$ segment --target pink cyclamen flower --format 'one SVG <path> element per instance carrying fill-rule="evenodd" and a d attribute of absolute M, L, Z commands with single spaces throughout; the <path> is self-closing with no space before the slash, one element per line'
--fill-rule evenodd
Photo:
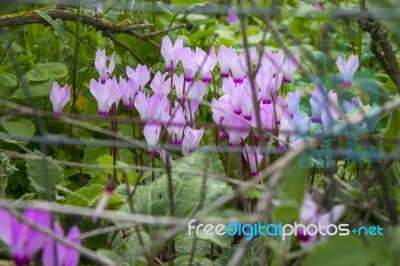
<path fill-rule="evenodd" d="M 91 78 L 90 85 L 90 93 L 94 96 L 98 103 L 98 114 L 101 116 L 107 116 L 112 104 L 117 103 L 120 99 L 121 96 L 118 91 L 119 89 L 116 80 L 107 79 L 103 82 L 101 81 L 97 82 L 97 81 Z"/>
<path fill-rule="evenodd" d="M 177 101 L 176 103 L 175 101 L 175 107 L 171 112 L 171 117 L 167 114 L 163 117 L 162 121 L 168 132 L 173 144 L 182 144 L 183 132 L 186 125 L 186 120 L 183 109 L 182 108 Z"/>
<path fill-rule="evenodd" d="M 101 0 L 102 1 L 97 1 L 96 6 L 96 14 L 103 14 L 103 8 L 104 2 Z"/>
<path fill-rule="evenodd" d="M 230 62 L 229 61 L 233 59 L 229 58 L 231 51 L 229 51 L 233 48 L 227 48 L 223 45 L 222 44 L 219 48 L 217 59 L 220 67 L 220 75 L 222 78 L 226 78 L 229 77 L 230 74 L 229 70 L 230 66 Z"/>
<path fill-rule="evenodd" d="M 9 248 L 14 261 L 17 266 L 25 266 L 30 264 L 31 259 L 35 253 L 42 249 L 45 243 L 46 236 L 33 229 L 22 221 L 20 223 L 15 216 L 6 210 L 0 208 L 0 238 Z M 38 225 L 45 228 L 50 228 L 51 216 L 49 212 L 30 209 L 26 209 L 22 214 L 25 219 Z"/>
<path fill-rule="evenodd" d="M 185 81 L 185 79 L 183 75 L 178 76 L 174 75 L 173 81 L 177 98 L 180 103 L 185 101 L 187 99 L 201 103 L 205 94 L 206 94 L 207 90 L 207 84 L 200 81 L 189 82 Z"/>
<path fill-rule="evenodd" d="M 327 90 L 324 86 L 320 86 L 316 85 L 314 90 L 311 96 L 310 101 L 312 112 L 311 121 L 314 123 L 322 123 L 321 116 L 322 112 L 327 101 L 327 94 L 326 90 Z"/>
<path fill-rule="evenodd" d="M 281 50 L 276 51 L 278 52 L 272 53 L 267 47 L 264 51 L 263 55 L 262 55 L 260 63 L 261 63 L 261 68 L 262 68 L 269 72 L 273 74 L 277 74 L 280 67 L 284 61 L 285 57 L 283 51 Z"/>
<path fill-rule="evenodd" d="M 105 190 L 101 198 L 97 204 L 96 207 L 94 216 L 92 218 L 93 222 L 97 222 L 98 217 L 105 209 L 112 194 L 114 189 L 113 186 L 107 184 L 105 188 Z"/>
<path fill-rule="evenodd" d="M 145 86 L 150 80 L 150 70 L 144 65 L 138 64 L 135 71 L 131 67 L 127 66 L 126 71 L 128 77 L 133 79 L 135 82 L 135 83 L 139 90 L 143 90 Z"/>
<path fill-rule="evenodd" d="M 139 90 L 139 88 L 140 87 L 136 86 L 135 81 L 134 79 L 130 78 L 127 80 L 120 77 L 119 86 L 122 92 L 123 92 L 122 97 L 123 104 L 125 109 L 130 110 L 128 109 L 132 109 L 133 102 L 135 97 Z"/>
<path fill-rule="evenodd" d="M 271 104 L 262 104 L 261 102 L 260 107 L 260 116 L 262 129 L 265 131 L 265 130 L 269 131 L 275 127 L 274 108 L 275 107 Z M 255 136 L 256 140 L 258 140 L 260 136 L 258 130 L 253 129 L 253 132 Z M 264 133 L 264 140 L 267 141 L 269 140 L 269 135 L 266 133 Z M 253 125 L 257 125 L 256 121 L 253 121 Z"/>
<path fill-rule="evenodd" d="M 346 86 L 351 86 L 353 78 L 354 75 L 359 66 L 359 60 L 357 55 L 352 54 L 349 59 L 347 63 L 346 62 L 344 58 L 343 58 L 339 55 L 336 62 L 338 68 L 342 77 L 343 85 Z"/>
<path fill-rule="evenodd" d="M 154 94 L 168 95 L 170 92 L 171 91 L 170 78 L 166 79 L 168 73 L 162 74 L 158 71 L 155 75 L 150 84 L 150 88 L 153 90 Z"/>
<path fill-rule="evenodd" d="M 280 67 L 280 71 L 283 75 L 283 82 L 288 83 L 290 83 L 292 79 L 292 77 L 294 73 L 297 69 L 300 63 L 300 58 L 298 54 L 294 54 L 292 55 L 288 55 L 286 56 L 284 61 L 281 65 Z"/>
<path fill-rule="evenodd" d="M 185 155 L 189 154 L 189 153 L 198 148 L 199 144 L 204 133 L 204 127 L 198 130 L 195 130 L 189 127 L 186 127 L 184 131 L 184 138 L 182 144 L 182 153 Z"/>
<path fill-rule="evenodd" d="M 50 96 L 50 98 L 53 108 L 53 113 L 57 114 L 61 114 L 64 107 L 69 101 L 71 97 L 71 88 L 68 86 L 60 87 L 60 85 L 56 82 L 54 82 Z"/>
<path fill-rule="evenodd" d="M 228 141 L 230 146 L 237 146 L 242 140 L 244 141 L 247 137 L 249 135 L 251 126 L 247 123 L 245 121 L 247 120 L 232 113 L 226 116 L 222 124 L 226 127 L 225 131 L 228 135 L 229 141 Z"/>
<path fill-rule="evenodd" d="M 290 142 L 294 142 L 299 139 L 304 137 L 308 134 L 310 123 L 310 119 L 308 116 L 304 115 L 298 111 L 296 112 L 295 112 L 292 118 L 292 130 L 291 128 L 292 133 L 290 137 Z"/>
<path fill-rule="evenodd" d="M 161 49 L 161 53 L 166 63 L 166 72 L 174 73 L 176 69 L 176 67 L 180 59 L 180 54 L 182 53 L 183 49 L 183 40 L 181 39 L 177 39 L 173 46 L 169 36 L 168 37 L 167 35 L 163 37 L 162 42 Z"/>
<path fill-rule="evenodd" d="M 246 70 L 247 64 L 245 58 L 245 52 L 244 52 L 240 55 L 238 55 L 235 49 L 231 48 L 229 50 L 228 48 L 227 58 L 224 60 L 228 60 L 229 64 L 229 68 L 232 74 L 232 77 L 235 84 L 239 84 L 243 82 L 244 78 L 246 75 Z"/>
<path fill-rule="evenodd" d="M 161 123 L 157 122 L 147 121 L 144 127 L 143 134 L 145 138 L 148 145 L 148 154 L 151 156 L 156 156 L 158 155 L 158 151 L 156 147 L 159 141 L 159 139 L 161 131 Z"/>
<path fill-rule="evenodd" d="M 329 212 L 322 211 L 318 206 L 312 199 L 311 195 L 307 194 L 304 199 L 300 211 L 300 222 L 302 226 L 298 226 L 296 233 L 298 239 L 300 244 L 302 248 L 307 248 L 319 241 L 322 241 L 328 238 L 326 231 L 326 227 L 330 224 L 337 222 L 345 210 L 345 206 L 342 204 L 334 206 Z M 322 234 L 318 234 L 312 235 L 307 233 L 306 228 L 310 225 L 321 226 L 319 229 Z"/>
<path fill-rule="evenodd" d="M 253 146 L 251 149 L 247 143 L 246 143 L 244 148 L 243 153 L 244 158 L 248 161 L 250 168 L 252 177 L 258 174 L 259 170 L 259 165 L 260 165 L 263 158 L 263 156 L 260 151 L 259 146 L 256 150 Z"/>
<path fill-rule="evenodd" d="M 146 122 L 151 120 L 155 122 L 160 122 L 163 114 L 164 113 L 169 111 L 169 101 L 166 96 L 160 94 L 156 94 L 152 96 L 142 92 L 139 92 L 135 98 L 134 105 L 138 112 L 139 112 L 140 118 L 142 122 Z"/>
<path fill-rule="evenodd" d="M 289 113 L 291 117 L 293 117 L 295 113 L 299 111 L 300 93 L 297 91 L 293 91 L 295 92 L 288 92 L 285 99 L 287 104 Z"/>
<path fill-rule="evenodd" d="M 317 10 L 322 10 L 323 8 L 323 4 L 321 3 L 316 3 L 312 6 Z"/>
<path fill-rule="evenodd" d="M 76 250 L 59 242 L 49 238 L 46 243 L 43 250 L 42 257 L 42 262 L 44 266 L 74 266 L 78 265 L 80 253 Z M 65 237 L 68 240 L 75 244 L 75 245 L 80 246 L 80 232 L 78 226 L 73 226 Z M 64 237 L 64 233 L 62 228 L 58 222 L 54 222 L 54 231 L 56 235 L 60 237 Z"/>
<path fill-rule="evenodd" d="M 217 63 L 217 59 L 214 48 L 212 46 L 208 54 L 204 51 L 199 48 L 196 48 L 196 56 L 200 74 L 202 77 L 202 81 L 205 83 L 210 83 L 212 80 L 212 72 L 215 67 Z"/>
<path fill-rule="evenodd" d="M 95 66 L 98 72 L 99 72 L 100 78 L 101 83 L 105 83 L 106 80 L 111 77 L 113 71 L 115 67 L 114 56 L 115 53 L 113 53 L 108 67 L 106 66 L 106 62 L 107 62 L 105 50 L 97 50 L 96 55 L 95 62 Z"/>
<path fill-rule="evenodd" d="M 279 147 L 281 150 L 285 150 L 287 142 L 289 142 L 289 138 L 292 132 L 293 127 L 292 123 L 292 119 L 286 115 L 283 115 L 280 120 L 279 132 L 278 137 L 279 143 Z"/>
<path fill-rule="evenodd" d="M 199 67 L 198 63 L 197 62 L 195 53 L 189 48 L 185 47 L 182 52 L 180 56 L 180 60 L 182 63 L 184 69 L 184 73 L 185 81 L 190 82 L 192 82 Z"/>

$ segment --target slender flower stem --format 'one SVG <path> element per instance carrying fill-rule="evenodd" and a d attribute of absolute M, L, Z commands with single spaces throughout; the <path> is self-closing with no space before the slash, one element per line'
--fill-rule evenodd
<path fill-rule="evenodd" d="M 138 161 L 137 150 L 136 148 L 133 148 L 134 161 L 135 165 L 138 165 Z M 135 121 L 132 122 L 132 134 L 133 134 L 132 136 L 134 140 L 136 137 Z M 135 102 L 131 100 L 132 109 L 130 111 L 130 115 L 132 119 L 133 120 L 134 120 L 134 113 L 133 102 Z M 136 170 L 137 174 L 139 171 L 137 168 Z"/>
<path fill-rule="evenodd" d="M 81 164 L 80 154 L 79 153 L 78 146 L 76 144 L 72 145 L 74 146 L 76 161 L 79 164 Z M 83 171 L 81 166 L 79 166 L 80 177 L 80 181 L 81 185 L 84 185 L 84 180 Z M 70 137 L 73 138 L 74 138 L 73 129 L 73 127 L 71 123 L 68 123 L 70 132 Z"/>

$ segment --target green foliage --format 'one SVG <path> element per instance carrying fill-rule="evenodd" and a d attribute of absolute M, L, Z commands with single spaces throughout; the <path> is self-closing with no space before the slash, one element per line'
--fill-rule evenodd
<path fill-rule="evenodd" d="M 45 196 L 47 192 L 53 195 L 55 194 L 56 185 L 60 183 L 63 179 L 63 171 L 61 167 L 53 162 L 51 157 L 46 157 L 42 155 L 39 151 L 36 151 L 31 154 L 33 156 L 38 156 L 42 157 L 42 160 L 36 160 L 26 159 L 25 161 L 27 176 L 34 192 L 43 197 Z"/>
<path fill-rule="evenodd" d="M 6 121 L 0 122 L 0 124 L 8 134 L 16 135 L 21 137 L 22 136 L 26 138 L 28 140 L 24 141 L 25 140 L 19 141 L 23 143 L 30 141 L 29 140 L 29 138 L 33 136 L 36 130 L 34 123 L 27 119 L 18 119 L 14 121 Z M 1 140 L 12 143 L 17 143 L 19 142 L 15 140 L 10 138 L 5 138 Z"/>
<path fill-rule="evenodd" d="M 336 265 L 351 266 L 356 265 L 365 266 L 373 264 L 386 265 L 394 265 L 389 254 L 386 240 L 382 237 L 372 237 L 367 240 L 368 245 L 364 244 L 362 238 L 350 235 L 346 237 L 335 237 L 330 240 L 316 246 L 312 249 L 309 255 L 305 259 L 302 264 L 304 266 L 311 266 L 324 265 L 331 266 Z"/>
<path fill-rule="evenodd" d="M 197 151 L 172 163 L 171 180 L 172 178 L 173 199 L 175 215 L 179 217 L 184 217 L 194 213 L 199 207 L 202 198 L 203 182 L 204 175 L 215 175 L 222 176 L 224 172 L 223 166 L 216 153 L 212 153 L 206 148 Z M 163 174 L 150 184 L 143 186 L 138 186 L 132 201 L 134 205 L 135 212 L 151 215 L 167 215 L 170 213 L 168 195 L 168 179 L 167 174 Z M 223 195 L 231 192 L 231 188 L 223 181 L 216 178 L 207 178 L 204 190 L 203 206 L 207 206 Z"/>

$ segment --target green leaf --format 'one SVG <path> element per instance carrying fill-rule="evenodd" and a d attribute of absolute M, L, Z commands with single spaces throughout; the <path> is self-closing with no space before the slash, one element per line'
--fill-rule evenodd
<path fill-rule="evenodd" d="M 204 172 L 207 168 L 208 174 L 212 174 L 224 176 L 224 168 L 216 153 L 205 149 L 200 149 L 188 156 L 172 162 L 172 184 L 174 196 L 173 200 L 175 209 L 175 215 L 179 217 L 185 217 L 195 212 L 199 206 L 202 190 L 202 185 Z M 135 206 L 135 211 L 139 213 L 151 215 L 169 215 L 167 186 L 168 180 L 166 173 L 160 177 L 156 178 L 156 181 L 147 186 L 139 186 L 133 198 L 133 202 Z M 206 181 L 205 196 L 203 206 L 206 206 L 225 194 L 231 192 L 231 188 L 223 181 L 216 178 L 208 177 Z"/>
<path fill-rule="evenodd" d="M 48 72 L 41 70 L 43 69 L 38 69 L 34 68 L 27 72 L 26 76 L 25 76 L 28 80 L 33 81 L 45 81 L 49 80 L 50 76 L 49 76 Z"/>
<path fill-rule="evenodd" d="M 173 261 L 175 266 L 188 266 L 192 265 L 201 266 L 212 266 L 215 264 L 210 259 L 203 257 L 198 256 L 194 256 L 192 259 L 192 261 L 190 259 L 191 256 L 190 255 L 186 255 L 177 258 Z M 167 263 L 162 264 L 164 265 L 168 265 L 168 261 Z M 190 260 L 192 263 L 190 265 Z"/>
<path fill-rule="evenodd" d="M 294 222 L 298 220 L 298 213 L 304 197 L 304 194 L 309 174 L 309 168 L 300 168 L 296 162 L 290 166 L 290 168 L 285 176 L 279 195 L 279 199 L 281 203 L 274 211 L 274 214 L 276 221 L 280 221 L 284 223 L 290 223 Z"/>
<path fill-rule="evenodd" d="M 64 64 L 57 62 L 50 62 L 46 63 L 40 63 L 36 64 L 32 70 L 28 71 L 27 75 L 26 73 L 26 78 L 30 81 L 44 81 L 50 79 L 54 80 L 58 80 L 67 76 L 68 74 L 68 69 Z"/>
<path fill-rule="evenodd" d="M 178 6 L 187 6 L 195 4 L 201 4 L 206 3 L 209 1 L 207 0 L 185 0 L 187 1 L 183 0 L 172 0 L 172 4 Z"/>
<path fill-rule="evenodd" d="M 356 266 L 383 265 L 378 261 L 377 253 L 368 248 L 364 245 L 362 240 L 358 237 L 350 235 L 345 237 L 335 237 L 314 247 L 309 255 L 305 259 L 302 264 L 302 266 L 318 266 L 322 265 L 327 266 L 335 266 L 339 265 L 344 266 Z M 371 239 L 371 243 L 375 240 Z"/>
<path fill-rule="evenodd" d="M 49 96 L 51 91 L 54 80 L 49 79 L 49 80 L 41 82 L 37 82 L 31 81 L 32 82 L 27 82 L 27 86 L 29 90 L 32 97 L 34 97 Z M 24 99 L 28 98 L 24 91 L 22 87 L 20 86 L 13 94 L 10 98 L 19 99 Z"/>
<path fill-rule="evenodd" d="M 33 189 L 39 194 L 45 195 L 46 191 L 46 185 L 44 165 L 42 160 L 38 160 L 26 159 L 25 162 L 26 170 L 28 178 L 31 184 Z M 63 169 L 58 165 L 51 161 L 52 157 L 46 157 L 47 161 L 47 169 L 49 181 L 49 188 L 51 193 L 54 194 L 55 189 L 56 185 L 60 183 L 63 179 Z M 31 154 L 33 156 L 43 156 L 39 151 L 36 151 Z"/>
<path fill-rule="evenodd" d="M 252 240 L 246 253 L 240 265 L 251 266 L 258 266 L 267 265 L 266 250 L 262 241 L 260 238 Z M 230 261 L 237 249 L 237 245 L 232 248 L 228 249 L 221 254 L 214 262 L 214 266 L 223 266 L 228 265 Z"/>
<path fill-rule="evenodd" d="M 33 136 L 36 130 L 34 123 L 27 119 L 17 119 L 19 120 L 11 121 L 4 121 L 0 123 L 0 124 L 4 129 L 7 133 L 17 135 L 23 136 L 29 138 Z M 10 139 L 3 139 L 3 141 L 14 143 L 15 143 L 19 142 L 11 139 Z M 27 141 L 19 141 L 22 142 L 29 142 Z"/>
<path fill-rule="evenodd" d="M 18 82 L 17 78 L 13 75 L 8 73 L 3 73 L 1 74 L 0 75 L 0 88 L 4 87 L 5 88 L 9 89 L 10 88 L 15 88 L 18 86 Z"/>

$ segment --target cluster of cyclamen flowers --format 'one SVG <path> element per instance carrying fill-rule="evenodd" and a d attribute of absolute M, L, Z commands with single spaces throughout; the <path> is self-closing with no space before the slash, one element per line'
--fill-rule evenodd
<path fill-rule="evenodd" d="M 30 265 L 31 260 L 35 254 L 42 250 L 42 265 L 47 266 L 73 266 L 78 264 L 80 255 L 78 251 L 56 241 L 32 228 L 23 221 L 18 221 L 17 217 L 8 211 L 0 208 L 0 240 L 9 247 L 12 258 L 17 266 L 25 266 Z M 52 227 L 51 215 L 50 212 L 31 209 L 26 209 L 22 215 L 26 220 L 34 224 L 43 228 L 52 230 L 58 237 L 64 237 L 64 233 L 62 228 L 58 222 L 54 222 Z M 69 231 L 65 238 L 78 246 L 80 245 L 80 232 L 77 226 L 73 226 Z"/>
<path fill-rule="evenodd" d="M 99 115 L 106 116 L 113 105 L 117 106 L 122 99 L 124 109 L 136 109 L 144 126 L 143 134 L 149 146 L 149 154 L 154 155 L 158 154 L 157 145 L 159 141 L 162 125 L 165 127 L 173 144 L 182 145 L 182 153 L 186 154 L 197 148 L 204 133 L 204 128 L 198 129 L 193 128 L 195 120 L 204 97 L 216 80 L 215 66 L 219 65 L 219 75 L 222 80 L 222 90 L 224 94 L 218 98 L 214 98 L 211 103 L 212 117 L 217 126 L 221 128 L 219 138 L 228 140 L 230 146 L 245 144 L 244 157 L 249 161 L 252 173 L 257 173 L 257 164 L 251 161 L 261 162 L 261 154 L 244 143 L 251 133 L 255 140 L 259 140 L 258 130 L 253 130 L 256 126 L 256 114 L 253 91 L 259 104 L 259 112 L 262 129 L 266 132 L 278 132 L 279 146 L 283 150 L 309 133 L 310 123 L 322 123 L 322 130 L 328 130 L 332 121 L 340 119 L 341 115 L 338 108 L 337 94 L 328 90 L 322 85 L 316 85 L 310 99 L 312 110 L 311 116 L 300 110 L 299 104 L 301 95 L 298 91 L 288 92 L 284 98 L 279 92 L 284 83 L 290 83 L 294 73 L 300 65 L 300 57 L 296 54 L 285 56 L 282 49 L 274 53 L 267 49 L 259 56 L 254 47 L 247 52 L 238 53 L 236 49 L 220 46 L 217 56 L 213 46 L 207 53 L 198 47 L 194 50 L 183 46 L 183 42 L 180 38 L 173 44 L 167 35 L 162 40 L 161 52 L 166 64 L 166 73 L 157 72 L 152 79 L 148 67 L 138 64 L 135 70 L 128 66 L 126 70 L 127 80 L 121 77 L 118 79 L 112 75 L 115 67 L 113 55 L 108 65 L 105 51 L 96 51 L 95 66 L 99 73 L 99 80 L 92 79 L 90 83 L 90 91 L 97 101 Z M 347 63 L 340 55 L 336 62 L 342 76 L 343 86 L 350 86 L 355 72 L 359 64 L 357 55 L 352 55 Z M 59 113 L 69 99 L 70 91 L 68 87 L 61 88 L 55 83 L 51 96 L 54 112 Z M 355 98 L 350 102 L 343 102 L 343 108 L 346 113 L 362 105 L 360 99 Z M 258 66 L 253 88 L 247 75 L 248 67 L 247 58 L 252 66 Z M 185 73 L 176 75 L 177 67 L 180 62 Z M 152 93 L 148 93 L 145 89 L 148 82 Z M 264 138 L 269 142 L 269 134 L 265 133 Z"/>

